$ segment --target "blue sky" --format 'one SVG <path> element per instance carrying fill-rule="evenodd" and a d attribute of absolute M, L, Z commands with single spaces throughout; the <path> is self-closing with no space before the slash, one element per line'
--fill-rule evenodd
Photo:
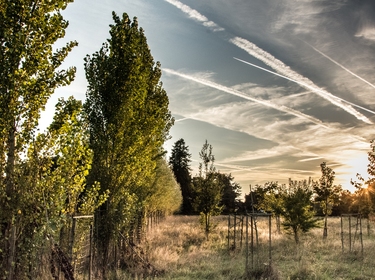
<path fill-rule="evenodd" d="M 82 58 L 97 51 L 109 36 L 109 26 L 112 22 L 112 10 L 120 14 L 126 12 L 132 19 L 135 15 L 144 31 L 154 59 L 161 62 L 163 72 L 162 81 L 170 100 L 170 109 L 176 120 L 171 132 L 172 139 L 164 145 L 168 152 L 178 139 L 184 138 L 192 155 L 193 176 L 199 160 L 199 152 L 206 139 L 212 145 L 218 171 L 232 174 L 246 194 L 249 190 L 249 185 L 261 184 L 268 181 L 287 183 L 288 178 L 299 180 L 320 177 L 320 165 L 324 160 L 336 173 L 335 183 L 350 188 L 350 179 L 360 172 L 366 179 L 367 154 L 370 147 L 369 141 L 374 138 L 375 108 L 375 3 L 371 0 L 333 0 L 329 1 L 313 0 L 202 0 L 198 1 L 188 0 L 76 0 L 62 13 L 70 23 L 65 38 L 59 42 L 62 46 L 67 40 L 76 40 L 80 43 L 67 58 L 64 67 L 77 66 L 77 78 L 70 86 L 59 89 L 50 100 L 42 119 L 42 125 L 52 118 L 54 104 L 58 98 L 73 95 L 78 99 L 85 100 L 86 84 Z"/>

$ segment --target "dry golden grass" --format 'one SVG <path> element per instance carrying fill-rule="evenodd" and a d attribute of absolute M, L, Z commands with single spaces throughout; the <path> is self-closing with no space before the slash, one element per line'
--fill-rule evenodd
<path fill-rule="evenodd" d="M 147 240 L 142 246 L 146 251 L 150 262 L 157 268 L 165 272 L 156 279 L 265 279 L 267 278 L 255 278 L 256 272 L 264 270 L 268 267 L 268 224 L 266 220 L 258 219 L 258 227 L 259 245 L 258 250 L 254 249 L 253 258 L 248 254 L 248 269 L 253 272 L 253 278 L 245 274 L 246 262 L 246 256 L 245 235 L 243 239 L 242 248 L 238 248 L 241 240 L 237 239 L 237 249 L 228 250 L 228 228 L 227 217 L 221 216 L 213 218 L 217 225 L 209 240 L 206 240 L 204 233 L 199 224 L 199 218 L 195 216 L 171 216 L 156 227 L 149 231 L 147 235 Z M 272 225 L 272 277 L 266 279 L 353 279 L 359 280 L 375 279 L 375 233 L 373 229 L 367 234 L 366 222 L 363 223 L 363 255 L 362 257 L 359 235 L 359 230 L 356 232 L 353 220 L 352 233 L 352 241 L 354 240 L 352 247 L 352 252 L 349 252 L 348 227 L 346 219 L 344 230 L 345 234 L 344 251 L 342 247 L 340 218 L 331 217 L 328 223 L 328 236 L 327 240 L 322 239 L 323 228 L 315 229 L 308 233 L 301 235 L 300 244 L 296 245 L 292 236 L 284 233 L 277 235 L 275 225 Z"/>

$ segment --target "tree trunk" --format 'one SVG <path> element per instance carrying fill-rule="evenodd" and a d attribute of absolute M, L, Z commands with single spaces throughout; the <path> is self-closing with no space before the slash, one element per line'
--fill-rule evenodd
<path fill-rule="evenodd" d="M 276 219 L 277 233 L 280 234 L 281 234 L 281 225 L 280 216 L 278 215 L 274 218 Z"/>
<path fill-rule="evenodd" d="M 9 131 L 7 146 L 8 151 L 7 155 L 7 159 L 5 171 L 6 175 L 5 181 L 6 193 L 7 198 L 10 200 L 10 204 L 8 224 L 8 229 L 6 232 L 5 240 L 8 240 L 8 242 L 6 250 L 8 254 L 7 257 L 6 271 L 8 272 L 7 280 L 13 280 L 14 278 L 15 261 L 16 245 L 16 230 L 15 219 L 13 215 L 13 208 L 17 202 L 14 196 L 15 192 L 14 185 L 14 175 L 15 153 L 15 125 L 13 124 Z"/>
<path fill-rule="evenodd" d="M 325 214 L 324 212 L 325 216 L 324 225 L 323 235 L 323 239 L 326 239 L 328 235 L 327 223 L 328 215 L 328 197 L 326 197 L 325 206 Z"/>
<path fill-rule="evenodd" d="M 328 235 L 327 222 L 328 215 L 326 213 L 325 217 L 324 222 L 323 239 L 326 239 Z"/>
<path fill-rule="evenodd" d="M 206 239 L 209 240 L 210 223 L 210 216 L 209 214 L 205 214 L 205 227 Z"/>
<path fill-rule="evenodd" d="M 293 228 L 294 236 L 294 237 L 296 244 L 299 244 L 299 238 L 298 229 Z"/>

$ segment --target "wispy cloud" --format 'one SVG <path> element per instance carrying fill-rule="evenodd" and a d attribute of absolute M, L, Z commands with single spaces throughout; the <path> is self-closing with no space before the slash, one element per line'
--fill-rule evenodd
<path fill-rule="evenodd" d="M 343 103 L 343 99 L 337 97 L 325 90 L 315 85 L 312 81 L 296 72 L 279 60 L 270 54 L 249 41 L 239 37 L 235 37 L 237 38 L 230 39 L 231 42 L 251 55 L 260 60 L 264 63 L 272 68 L 276 71 L 282 74 L 283 77 L 295 82 L 296 82 L 305 88 L 310 90 L 314 92 L 334 105 L 339 107 L 357 118 L 357 119 L 369 124 L 372 124 L 371 120 L 356 110 L 350 105 L 344 103 L 350 103 L 346 101 Z M 263 68 L 261 69 L 270 72 L 270 71 Z M 240 60 L 245 63 L 250 64 L 250 63 Z M 254 66 L 254 64 L 250 65 Z"/>
<path fill-rule="evenodd" d="M 307 89 L 312 91 L 316 93 L 326 99 L 327 99 L 326 95 L 324 94 L 328 94 L 331 95 L 331 94 L 322 89 L 310 85 L 303 82 L 302 81 L 293 79 L 288 77 L 269 70 L 252 63 L 242 60 L 238 58 L 234 57 L 234 59 L 241 62 L 257 68 L 261 70 L 265 71 L 278 76 L 296 83 Z M 351 105 L 366 111 L 370 113 L 375 114 L 375 111 L 373 111 L 364 107 L 351 102 L 347 101 L 343 99 L 332 95 L 334 98 L 341 102 L 347 103 Z M 372 124 L 372 123 L 369 119 L 353 109 L 355 111 L 355 115 L 359 114 L 359 118 L 357 117 L 359 119 L 367 123 Z M 349 107 L 342 108 L 347 112 L 351 113 L 352 110 L 348 111 L 351 107 L 349 105 Z"/>
<path fill-rule="evenodd" d="M 370 86 L 375 89 L 375 85 L 371 83 L 365 79 L 358 75 L 353 72 L 344 66 L 327 55 L 316 48 L 310 44 L 304 41 L 303 42 L 309 46 L 317 52 L 335 64 L 347 72 L 360 80 L 364 82 Z M 374 36 L 375 34 L 375 28 L 374 30 Z"/>
<path fill-rule="evenodd" d="M 226 92 L 233 95 L 238 96 L 243 98 L 257 103 L 267 107 L 275 109 L 282 112 L 290 114 L 316 124 L 322 127 L 329 128 L 319 120 L 313 117 L 283 105 L 278 105 L 269 101 L 260 99 L 254 98 L 236 90 L 227 87 L 220 84 L 215 83 L 211 81 L 199 78 L 178 72 L 174 70 L 163 68 L 163 71 L 198 83 Z"/>
<path fill-rule="evenodd" d="M 358 119 L 368 124 L 372 124 L 371 120 L 353 108 L 352 103 L 346 102 L 314 84 L 312 81 L 296 72 L 272 55 L 246 39 L 239 37 L 234 37 L 229 40 L 229 42 L 242 49 L 252 56 L 260 60 L 264 63 L 272 68 L 279 73 L 295 81 L 298 81 L 300 85 L 314 92 L 334 105 L 337 106 Z M 202 14 L 177 0 L 164 0 L 175 6 L 192 18 L 206 26 L 212 28 L 217 28 L 221 31 L 225 31 L 215 23 L 209 20 Z"/>

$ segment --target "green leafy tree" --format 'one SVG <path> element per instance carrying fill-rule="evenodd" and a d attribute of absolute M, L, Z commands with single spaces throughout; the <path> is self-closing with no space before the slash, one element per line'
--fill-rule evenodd
<path fill-rule="evenodd" d="M 163 143 L 168 137 L 169 130 L 173 123 L 173 119 L 168 108 L 168 97 L 160 81 L 161 74 L 160 63 L 155 64 L 151 55 L 143 29 L 138 27 L 137 18 L 131 21 L 125 12 L 120 18 L 113 12 L 114 25 L 110 25 L 110 38 L 99 51 L 85 58 L 85 67 L 88 86 L 85 110 L 88 116 L 90 136 L 90 146 L 94 152 L 93 167 L 89 177 L 91 181 L 99 181 L 104 191 L 109 189 L 110 195 L 105 204 L 96 213 L 96 225 L 98 234 L 95 239 L 101 256 L 103 269 L 109 265 L 109 250 L 111 242 L 115 242 L 119 233 L 127 236 L 133 218 L 139 211 L 138 207 L 144 207 L 143 201 L 147 195 L 149 183 L 153 178 L 157 160 L 163 153 Z"/>
<path fill-rule="evenodd" d="M 333 205 L 337 202 L 338 198 L 341 188 L 340 186 L 333 185 L 334 180 L 335 176 L 335 172 L 330 168 L 326 164 L 324 161 L 320 166 L 321 166 L 322 177 L 319 179 L 319 183 L 314 185 L 314 190 L 316 194 L 316 201 L 319 201 L 324 217 L 324 223 L 323 238 L 326 239 L 328 234 L 328 224 L 327 226 L 328 217 L 332 212 Z"/>
<path fill-rule="evenodd" d="M 315 212 L 313 211 L 311 202 L 312 202 L 313 191 L 306 181 L 301 181 L 299 182 L 290 180 L 289 187 L 282 192 L 283 210 L 283 220 L 282 224 L 286 230 L 289 230 L 293 233 L 295 241 L 298 245 L 300 238 L 300 234 L 308 231 L 313 228 L 318 227 L 318 221 L 315 217 Z"/>
<path fill-rule="evenodd" d="M 17 213 L 17 222 L 19 233 L 15 244 L 17 251 L 14 275 L 17 279 L 37 279 L 41 277 L 38 267 L 40 261 L 37 257 L 49 250 L 56 243 L 63 247 L 65 252 L 68 253 L 68 238 L 66 234 L 71 226 L 72 218 L 76 213 L 91 214 L 106 199 L 105 195 L 99 196 L 99 186 L 96 184 L 92 186 L 87 186 L 86 177 L 91 167 L 92 157 L 92 152 L 88 147 L 88 136 L 84 119 L 81 113 L 82 106 L 80 102 L 71 98 L 67 101 L 59 100 L 56 106 L 56 112 L 53 122 L 45 133 L 38 134 L 29 146 L 27 152 L 22 161 L 18 161 L 15 169 L 20 190 L 17 197 L 18 206 Z"/>
<path fill-rule="evenodd" d="M 166 214 L 174 213 L 180 209 L 182 201 L 182 196 L 180 188 L 175 178 L 173 173 L 164 159 L 159 159 L 157 165 L 155 172 L 155 176 L 153 181 L 150 187 L 150 193 L 147 197 L 146 203 L 148 212 L 153 212 L 160 211 Z"/>
<path fill-rule="evenodd" d="M 1 218 L 1 252 L 0 259 L 2 267 L 0 273 L 8 279 L 15 279 L 16 245 L 16 238 L 20 231 L 18 221 L 20 186 L 21 178 L 16 175 L 16 167 L 25 153 L 25 149 L 30 143 L 42 109 L 44 108 L 47 101 L 56 88 L 69 84 L 74 79 L 75 69 L 61 70 L 60 66 L 68 54 L 77 43 L 72 41 L 59 50 L 53 51 L 53 46 L 57 40 L 64 37 L 68 22 L 64 20 L 60 13 L 72 0 L 31 1 L 27 0 L 19 0 L 17 1 L 2 1 L 0 5 L 0 118 L 0 205 L 2 205 Z"/>
<path fill-rule="evenodd" d="M 283 190 L 285 190 L 286 186 L 280 185 L 276 182 L 267 182 L 262 188 L 262 193 L 260 201 L 257 207 L 267 212 L 272 213 L 276 220 L 277 232 L 281 234 L 281 221 L 280 217 L 281 217 L 284 211 Z"/>
<path fill-rule="evenodd" d="M 177 181 L 180 186 L 183 200 L 182 205 L 181 214 L 193 214 L 192 195 L 192 180 L 190 172 L 191 170 L 190 165 L 191 159 L 191 155 L 189 152 L 188 145 L 187 147 L 184 140 L 182 138 L 175 142 L 171 152 L 171 155 L 169 159 L 169 164 L 172 170 Z"/>
<path fill-rule="evenodd" d="M 339 216 L 343 214 L 356 213 L 358 212 L 352 212 L 353 210 L 353 204 L 355 201 L 355 194 L 353 194 L 348 190 L 346 190 L 342 189 L 338 197 L 338 203 L 333 206 L 332 213 L 333 216 Z"/>
<path fill-rule="evenodd" d="M 212 225 L 211 216 L 220 214 L 222 210 L 220 204 L 222 197 L 224 187 L 218 177 L 214 164 L 215 159 L 212 153 L 212 145 L 208 144 L 207 139 L 199 154 L 201 161 L 199 164 L 199 175 L 193 178 L 194 198 L 195 198 L 194 203 L 196 211 L 200 213 L 201 217 L 201 223 L 204 228 L 207 239 L 208 239 L 210 231 L 212 230 Z"/>

